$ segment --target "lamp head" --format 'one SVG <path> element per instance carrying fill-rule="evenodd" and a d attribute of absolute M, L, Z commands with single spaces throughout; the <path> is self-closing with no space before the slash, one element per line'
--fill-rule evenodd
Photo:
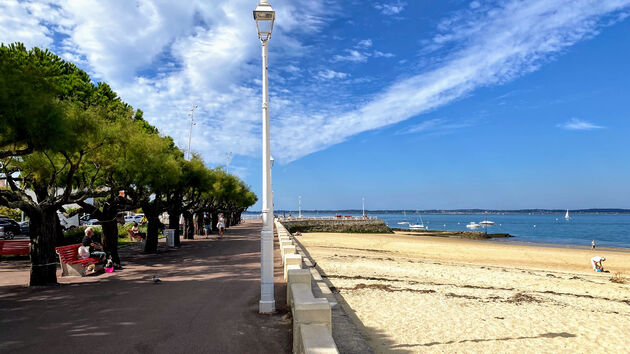
<path fill-rule="evenodd" d="M 267 0 L 261 0 L 261 1 L 253 12 L 253 16 L 256 22 L 258 33 L 260 40 L 264 42 L 270 39 L 272 34 L 273 26 L 275 18 L 275 12 L 270 5 Z"/>

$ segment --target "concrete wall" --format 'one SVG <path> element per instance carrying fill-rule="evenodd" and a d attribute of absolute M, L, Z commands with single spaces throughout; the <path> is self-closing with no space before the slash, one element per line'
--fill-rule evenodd
<path fill-rule="evenodd" d="M 318 220 L 308 219 L 310 220 L 283 220 L 281 225 L 285 226 L 287 231 L 291 233 L 300 232 L 324 232 L 347 233 L 392 233 L 391 229 L 386 225 L 384 221 L 378 219 L 360 220 L 326 219 Z"/>
<path fill-rule="evenodd" d="M 291 235 L 281 223 L 277 222 L 275 224 L 282 256 L 284 271 L 284 278 L 287 282 L 287 304 L 291 309 L 293 317 L 293 353 L 329 353 L 334 354 L 339 352 L 332 337 L 332 324 L 331 305 L 326 298 L 315 298 L 312 291 L 312 279 L 311 274 L 312 270 L 304 269 L 302 256 L 296 253 L 296 247 L 291 239 Z"/>

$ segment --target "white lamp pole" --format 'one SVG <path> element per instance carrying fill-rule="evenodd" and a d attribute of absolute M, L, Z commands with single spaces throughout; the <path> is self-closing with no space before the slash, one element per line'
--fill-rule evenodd
<path fill-rule="evenodd" d="M 267 0 L 261 0 L 253 13 L 262 47 L 262 165 L 262 183 L 263 191 L 262 202 L 263 228 L 261 234 L 261 295 L 259 303 L 259 313 L 271 313 L 275 312 L 274 287 L 274 262 L 273 233 L 273 211 L 271 173 L 269 126 L 269 107 L 267 66 L 268 58 L 268 42 L 271 36 L 275 14 Z"/>
<path fill-rule="evenodd" d="M 188 150 L 188 159 L 190 162 L 191 158 L 191 144 L 192 128 L 195 123 L 194 122 L 194 110 L 199 107 L 196 105 L 192 105 L 189 115 L 191 119 L 190 120 L 190 129 L 189 133 Z"/>
<path fill-rule="evenodd" d="M 301 204 L 302 196 L 299 196 L 299 213 L 298 217 L 301 218 L 302 218 L 301 208 Z"/>

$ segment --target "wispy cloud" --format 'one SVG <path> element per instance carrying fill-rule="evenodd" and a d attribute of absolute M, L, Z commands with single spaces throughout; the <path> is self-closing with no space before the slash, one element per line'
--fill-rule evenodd
<path fill-rule="evenodd" d="M 378 3 L 374 5 L 375 8 L 383 13 L 383 14 L 388 15 L 396 15 L 402 12 L 406 6 L 408 4 L 407 3 L 403 1 L 397 0 L 398 1 L 394 1 L 387 3 Z"/>
<path fill-rule="evenodd" d="M 564 123 L 558 124 L 557 127 L 560 128 L 568 130 L 593 130 L 605 128 L 603 126 L 599 126 L 589 122 L 576 118 L 571 118 L 571 119 Z"/>
<path fill-rule="evenodd" d="M 341 79 L 345 78 L 349 76 L 347 73 L 341 72 L 337 72 L 329 69 L 321 71 L 317 73 L 317 75 L 320 79 L 328 80 L 335 79 Z"/>
<path fill-rule="evenodd" d="M 201 153 L 208 162 L 223 163 L 227 150 L 236 155 L 257 157 L 260 150 L 260 44 L 256 39 L 254 23 L 242 20 L 251 18 L 252 2 L 248 0 L 193 0 L 186 2 L 121 1 L 104 3 L 56 0 L 25 1 L 5 0 L 0 3 L 0 42 L 24 41 L 27 46 L 44 46 L 75 60 L 95 77 L 109 82 L 124 100 L 145 111 L 145 117 L 182 146 L 188 142 L 187 111 L 192 103 L 200 105 L 195 117 L 199 127 L 193 133 L 193 150 Z M 368 94 L 347 94 L 333 79 L 368 80 L 338 67 L 312 69 L 300 60 L 303 56 L 325 52 L 311 43 L 312 36 L 321 35 L 327 20 L 336 18 L 334 1 L 274 0 L 274 7 L 278 12 L 272 47 L 274 55 L 270 64 L 273 154 L 278 163 L 289 162 L 344 141 L 354 135 L 400 122 L 437 108 L 472 93 L 477 88 L 504 83 L 533 71 L 577 42 L 594 36 L 605 26 L 622 20 L 630 5 L 630 0 L 507 0 L 496 3 L 476 2 L 440 22 L 432 39 L 435 57 L 430 68 L 423 71 L 409 70 L 408 76 L 394 79 Z M 328 64 L 344 67 L 349 63 L 365 63 L 369 58 L 390 57 L 394 54 L 376 51 L 371 39 L 363 39 L 344 51 L 331 52 L 325 59 Z M 379 1 L 376 8 L 386 15 L 400 15 L 407 5 L 402 1 Z M 443 127 L 467 124 L 451 121 L 436 121 L 411 128 L 417 132 L 439 131 Z M 299 76 L 300 84 L 283 87 L 273 84 Z M 399 65 L 416 68 L 412 58 L 400 58 Z M 313 97 L 325 83 L 327 99 Z"/>
<path fill-rule="evenodd" d="M 452 122 L 439 118 L 434 119 L 426 120 L 416 125 L 400 131 L 399 133 L 404 134 L 422 133 L 431 134 L 442 135 L 451 133 L 457 130 L 471 127 L 474 125 L 470 122 Z"/>
<path fill-rule="evenodd" d="M 360 52 L 357 50 L 351 49 L 347 49 L 349 50 L 346 50 L 347 55 L 337 55 L 333 56 L 333 60 L 336 61 L 362 62 L 366 62 L 368 59 L 368 55 L 365 53 Z"/>

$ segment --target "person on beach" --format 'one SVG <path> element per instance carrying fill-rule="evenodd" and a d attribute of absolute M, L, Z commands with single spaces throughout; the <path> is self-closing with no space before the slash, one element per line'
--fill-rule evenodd
<path fill-rule="evenodd" d="M 224 237 L 223 236 L 225 225 L 223 214 L 222 213 L 219 217 L 218 224 L 217 222 L 217 227 L 219 231 L 219 237 L 220 239 Z"/>
<path fill-rule="evenodd" d="M 592 240 L 591 246 L 592 244 L 592 250 L 594 250 L 596 248 L 595 241 L 596 240 Z"/>
<path fill-rule="evenodd" d="M 590 259 L 594 271 L 603 272 L 604 270 L 602 263 L 602 262 L 606 260 L 605 257 L 597 256 L 593 257 Z"/>

